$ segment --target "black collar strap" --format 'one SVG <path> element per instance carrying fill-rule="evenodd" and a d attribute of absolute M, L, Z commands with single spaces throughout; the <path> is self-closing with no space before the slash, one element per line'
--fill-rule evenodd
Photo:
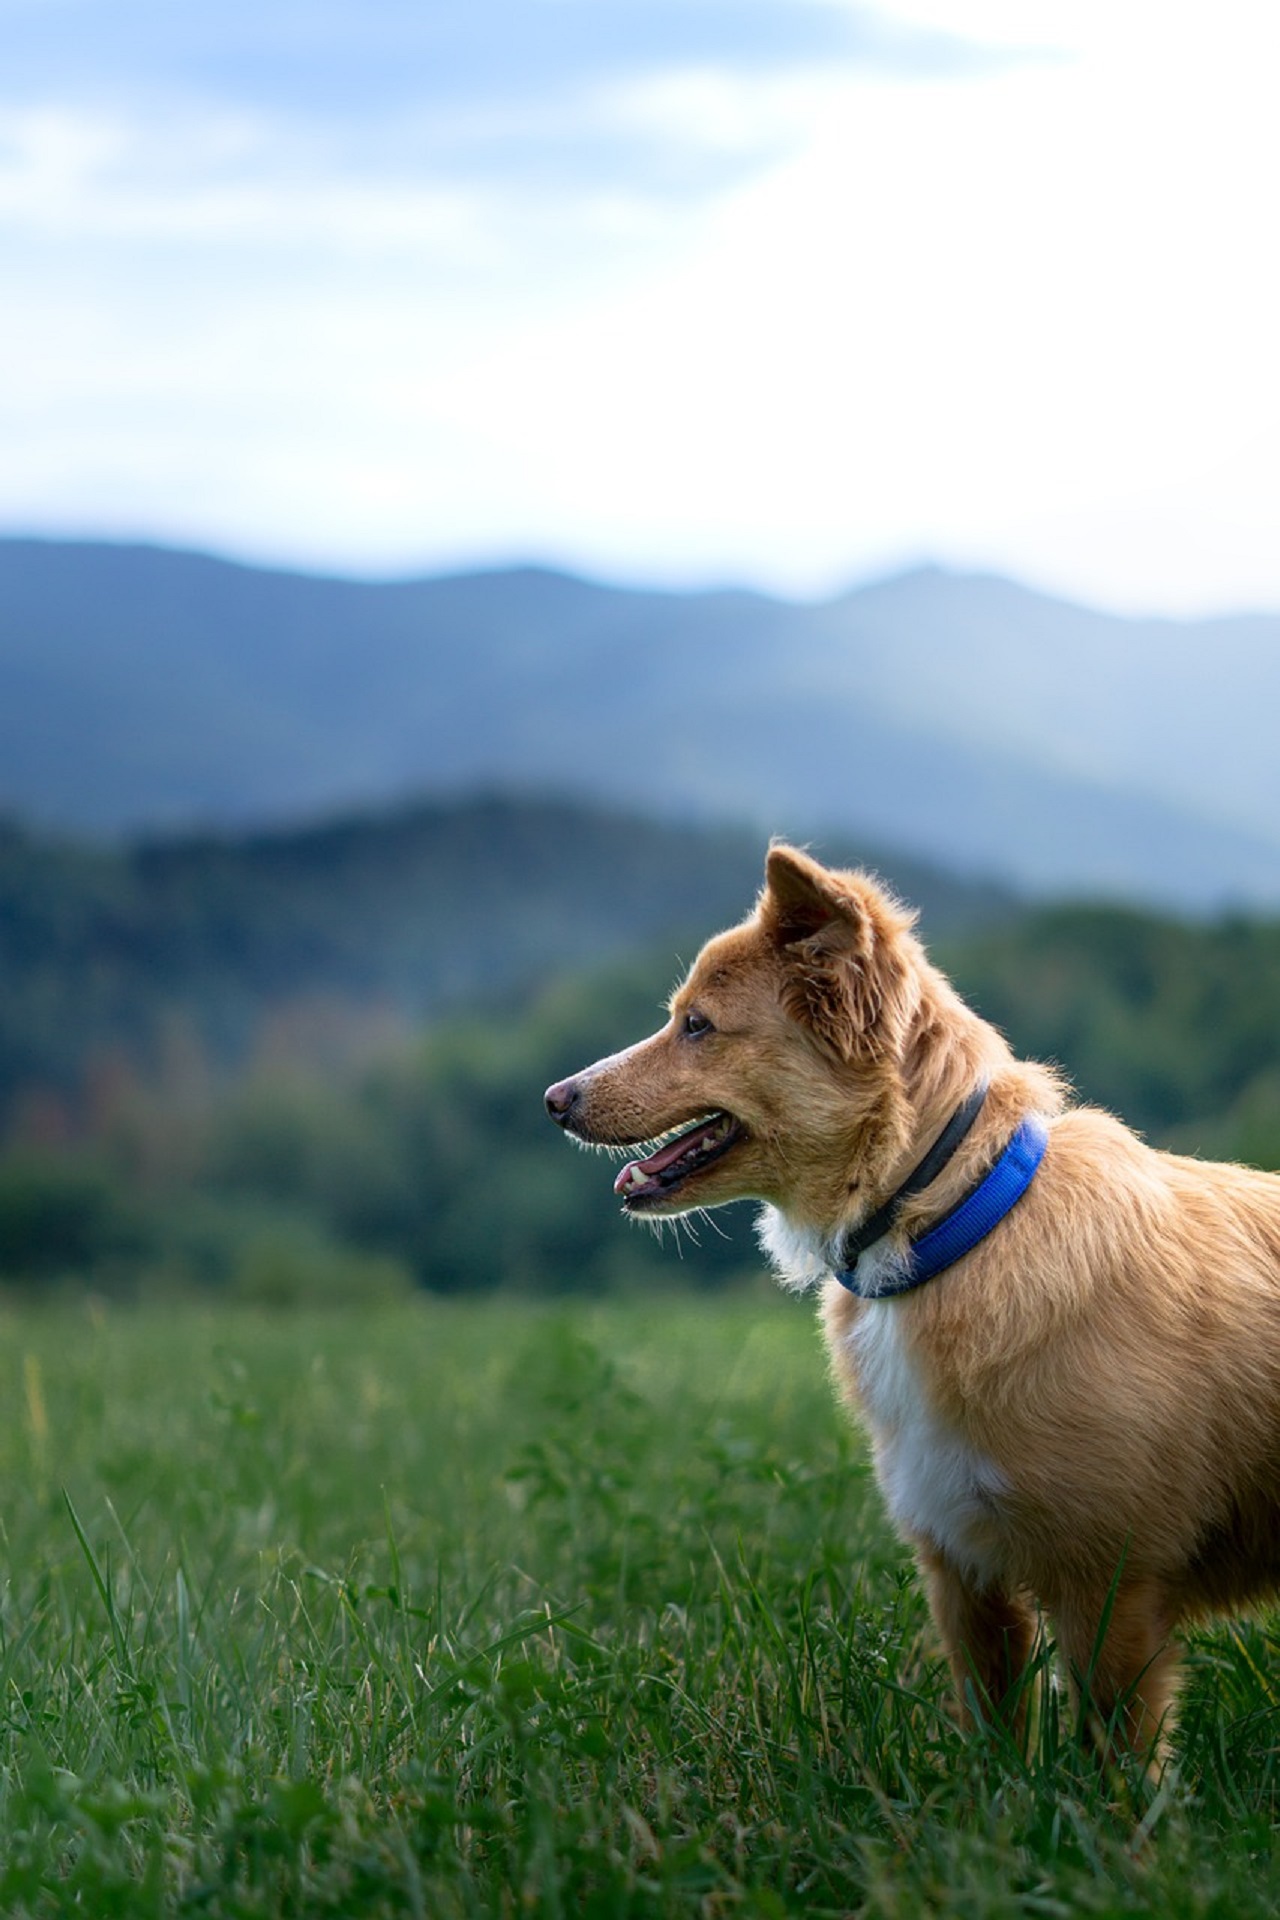
<path fill-rule="evenodd" d="M 931 1184 L 946 1166 L 971 1129 L 985 1101 L 990 1085 L 989 1076 L 984 1075 L 973 1091 L 955 1111 L 929 1151 L 886 1202 L 856 1229 L 852 1229 L 842 1240 L 839 1252 L 839 1267 L 843 1270 L 853 1270 L 861 1253 L 890 1231 L 895 1224 L 905 1201 Z"/>
<path fill-rule="evenodd" d="M 863 1299 L 882 1300 L 908 1292 L 949 1269 L 977 1246 L 1002 1221 L 1028 1189 L 1046 1152 L 1049 1136 L 1045 1120 L 1034 1112 L 1024 1119 L 991 1169 L 948 1214 L 922 1235 L 910 1242 L 904 1261 L 863 1284 L 857 1265 L 834 1273 L 839 1282 Z"/>

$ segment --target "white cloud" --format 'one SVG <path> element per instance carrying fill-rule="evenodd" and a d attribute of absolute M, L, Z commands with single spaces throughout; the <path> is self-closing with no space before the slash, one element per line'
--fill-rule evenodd
<path fill-rule="evenodd" d="M 187 252 L 207 242 L 227 241 L 297 249 L 319 242 L 328 247 L 393 248 L 439 238 L 455 245 L 466 235 L 478 195 L 445 183 L 393 178 L 360 182 L 335 173 L 305 171 L 282 132 L 260 119 L 214 112 L 160 125 L 110 113 L 47 108 L 0 114 L 0 221 L 17 234 L 34 233 L 49 241 L 165 242 Z"/>
<path fill-rule="evenodd" d="M 0 516 L 17 523 L 156 534 L 366 568 L 537 553 L 630 574 L 742 578 L 815 591 L 906 555 L 997 565 L 1112 604 L 1163 606 L 1280 602 L 1274 353 L 1280 306 L 1270 240 L 1278 150 L 1266 22 L 1231 0 L 1213 25 L 1119 0 L 966 0 L 964 31 L 1041 57 L 922 77 L 846 67 L 749 72 L 700 63 L 624 80 L 596 76 L 502 117 L 383 129 L 356 166 L 340 140 L 282 115 L 205 107 L 155 117 L 34 105 L 0 117 L 0 230 L 19 297 L 0 307 Z M 565 178 L 506 164 L 450 174 L 441 156 L 508 141 L 507 158 L 559 138 L 577 159 Z M 945 0 L 896 0 L 896 18 L 942 32 L 957 24 Z"/>
<path fill-rule="evenodd" d="M 1161 522 L 1234 463 L 1256 498 L 1275 495 L 1259 415 L 1280 426 L 1267 377 L 1280 297 L 1257 226 L 1267 191 L 1259 153 L 1236 153 L 1232 178 L 1205 169 L 1207 139 L 1187 141 L 1183 103 L 1167 97 L 1136 122 L 1131 97 L 1065 64 L 953 86 L 893 87 L 864 80 L 811 99 L 808 149 L 718 211 L 699 247 L 637 290 L 605 295 L 451 369 L 429 395 L 433 408 L 460 430 L 466 420 L 515 457 L 527 442 L 546 450 L 543 500 L 620 562 L 628 543 L 653 564 L 753 569 L 787 586 L 830 584 L 878 558 L 927 550 L 1020 566 L 1116 601 L 1232 597 L 1238 552 L 1214 575 L 1193 542 L 1158 566 L 1149 535 L 1131 561 L 1125 551 L 1135 524 Z"/>

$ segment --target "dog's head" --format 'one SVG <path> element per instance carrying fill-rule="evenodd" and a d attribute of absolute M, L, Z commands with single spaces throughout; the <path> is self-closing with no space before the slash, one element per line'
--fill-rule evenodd
<path fill-rule="evenodd" d="M 624 1167 L 614 1186 L 633 1215 L 666 1216 L 750 1196 L 771 1202 L 795 1216 L 827 1216 L 847 1209 L 856 1143 L 874 1116 L 897 1124 L 901 1105 L 901 1064 L 920 998 L 925 956 L 910 931 L 912 918 L 866 875 L 828 871 L 803 853 L 779 844 L 769 852 L 765 885 L 751 918 L 708 942 L 670 1001 L 668 1023 L 655 1035 L 552 1086 L 545 1095 L 548 1112 L 570 1135 L 592 1146 L 645 1149 Z"/>

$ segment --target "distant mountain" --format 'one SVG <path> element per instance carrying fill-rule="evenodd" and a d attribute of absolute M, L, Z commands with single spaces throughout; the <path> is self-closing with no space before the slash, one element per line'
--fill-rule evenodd
<path fill-rule="evenodd" d="M 678 594 L 622 590 L 533 569 L 388 583 L 325 579 L 257 569 L 175 551 L 59 542 L 0 541 L 0 804 L 43 823 L 94 833 L 282 822 L 420 793 L 455 794 L 481 786 L 552 790 L 677 818 L 728 819 L 803 836 L 834 830 L 1037 890 L 1123 894 L 1184 908 L 1280 904 L 1280 616 L 1190 623 L 1126 621 L 1068 606 L 1000 580 L 923 570 L 811 607 L 742 592 Z"/>
<path fill-rule="evenodd" d="M 1274 855 L 1280 834 L 1280 614 L 1260 614 L 1191 621 L 1119 618 L 1069 604 L 994 576 L 962 576 L 926 567 L 854 592 L 819 610 L 834 636 L 825 667 L 836 676 L 843 661 L 845 693 L 871 698 L 899 723 L 962 736 L 975 746 L 1035 757 L 1037 764 L 1069 778 L 1129 789 L 1262 839 Z"/>
<path fill-rule="evenodd" d="M 22 1091 L 43 1088 L 80 1097 L 89 1074 L 122 1059 L 147 1078 L 243 1064 L 260 1052 L 332 1059 L 449 1009 L 523 995 L 556 975 L 578 976 L 613 955 L 654 950 L 651 1002 L 656 1026 L 660 996 L 705 934 L 747 913 L 763 877 L 764 841 L 751 831 L 683 827 L 568 804 L 495 798 L 344 819 L 299 832 L 176 839 L 115 849 L 0 829 L 0 1123 Z M 870 860 L 922 911 L 930 935 L 945 935 L 1010 918 L 1016 904 L 996 889 L 969 886 L 917 863 L 876 860 L 866 847 L 831 842 L 821 850 L 834 860 Z"/>

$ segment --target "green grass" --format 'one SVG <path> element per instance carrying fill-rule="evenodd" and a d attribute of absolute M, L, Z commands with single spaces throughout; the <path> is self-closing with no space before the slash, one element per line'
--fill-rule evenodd
<path fill-rule="evenodd" d="M 1031 1760 L 953 1730 L 917 1587 L 882 1518 L 861 1444 L 833 1407 L 809 1310 L 763 1295 L 708 1304 L 678 1299 L 561 1310 L 506 1302 L 278 1318 L 183 1308 L 5 1312 L 0 1380 L 4 1579 L 0 1618 L 0 1914 L 23 1915 L 384 1916 L 1074 1915 L 1271 1916 L 1280 1902 L 1277 1636 L 1265 1622 L 1214 1631 L 1194 1643 L 1178 1788 L 1155 1801 L 1077 1753 L 1069 1723 L 1049 1712 Z"/>

